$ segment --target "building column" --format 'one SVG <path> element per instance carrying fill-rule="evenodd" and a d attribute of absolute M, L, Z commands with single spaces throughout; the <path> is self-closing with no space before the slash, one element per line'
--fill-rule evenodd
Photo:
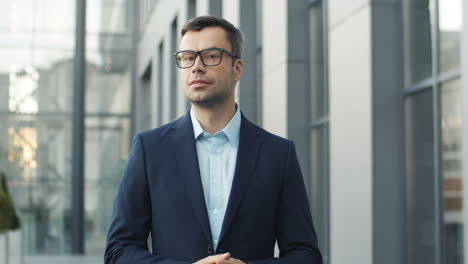
<path fill-rule="evenodd" d="M 400 0 L 388 0 L 384 3 L 378 0 L 372 4 L 371 17 L 371 44 L 372 82 L 372 120 L 372 191 L 373 251 L 373 263 L 386 264 L 405 263 L 405 241 L 406 237 L 404 232 L 406 179 L 405 173 L 403 99 L 402 92 L 404 84 L 403 61 L 402 57 L 403 51 L 402 13 Z"/>
<path fill-rule="evenodd" d="M 196 16 L 207 15 L 211 12 L 209 10 L 210 6 L 210 0 L 196 0 Z"/>
<path fill-rule="evenodd" d="M 357 258 L 362 263 L 404 263 L 404 196 L 405 190 L 403 120 L 403 76 L 401 56 L 402 52 L 401 8 L 398 0 L 367 2 L 344 2 L 336 0 L 329 0 L 329 80 L 330 102 L 330 167 L 331 263 L 354 263 Z"/>
<path fill-rule="evenodd" d="M 262 74 L 257 71 L 257 59 L 257 35 L 256 18 L 257 13 L 256 8 L 256 0 L 241 0 L 239 4 L 242 16 L 242 20 L 238 13 L 238 17 L 240 21 L 239 29 L 243 32 L 244 36 L 243 65 L 243 76 L 239 83 L 237 91 L 239 104 L 242 111 L 251 122 L 258 124 L 257 115 L 257 104 L 260 100 L 257 100 L 257 78 L 261 78 Z"/>
<path fill-rule="evenodd" d="M 372 198 L 373 190 L 372 169 L 372 116 L 371 19 L 371 4 L 363 1 L 351 1 L 329 0 L 329 6 L 329 95 L 330 151 L 330 263 L 355 263 L 357 259 L 361 264 L 373 264 L 373 224 L 372 217 L 373 211 Z"/>
<path fill-rule="evenodd" d="M 310 105 L 309 96 L 310 92 L 309 69 L 309 35 L 308 18 L 309 0 L 294 1 L 280 0 L 273 0 L 264 5 L 262 20 L 263 58 L 263 70 L 262 117 L 263 127 L 274 134 L 291 139 L 295 142 L 298 157 L 307 187 L 309 180 L 310 146 L 309 119 Z"/>

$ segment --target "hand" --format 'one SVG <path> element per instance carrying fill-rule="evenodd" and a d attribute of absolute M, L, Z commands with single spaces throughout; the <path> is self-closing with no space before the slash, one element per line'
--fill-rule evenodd
<path fill-rule="evenodd" d="M 234 258 L 230 258 L 226 260 L 222 260 L 218 263 L 221 264 L 246 264 L 242 261 Z"/>
<path fill-rule="evenodd" d="M 193 264 L 218 264 L 222 263 L 219 261 L 222 261 L 230 259 L 231 256 L 230 253 L 226 253 L 224 254 L 220 254 L 207 257 L 196 262 Z"/>

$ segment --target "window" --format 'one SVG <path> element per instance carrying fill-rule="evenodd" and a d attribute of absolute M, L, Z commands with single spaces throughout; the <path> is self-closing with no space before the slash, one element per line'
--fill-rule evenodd
<path fill-rule="evenodd" d="M 158 67 L 157 65 L 158 79 L 157 96 L 156 100 L 157 104 L 157 117 L 158 117 L 156 126 L 161 126 L 163 123 L 163 104 L 164 86 L 163 88 L 164 80 L 164 66 L 163 68 L 164 62 L 164 43 L 161 41 L 158 52 Z"/>
<path fill-rule="evenodd" d="M 328 104 L 328 94 L 326 64 L 326 49 L 327 45 L 326 30 L 326 1 L 314 1 L 311 5 L 309 11 L 310 51 L 310 108 L 311 166 L 310 182 L 311 198 L 311 205 L 319 243 L 319 247 L 323 255 L 325 263 L 329 263 L 329 193 L 329 175 L 328 171 L 329 165 L 328 137 L 329 133 Z"/>
<path fill-rule="evenodd" d="M 462 0 L 449 1 L 435 0 L 404 0 L 403 6 L 404 57 L 405 67 L 405 86 L 404 93 L 406 122 L 405 126 L 406 164 L 406 199 L 407 263 L 462 264 L 464 256 L 463 249 L 463 182 L 461 161 L 462 157 L 461 148 L 463 138 L 462 129 L 462 104 L 461 99 L 462 89 L 460 79 L 460 35 L 462 22 Z"/>
<path fill-rule="evenodd" d="M 171 80 L 169 89 L 170 93 L 170 121 L 177 119 L 177 113 L 178 93 L 181 88 L 178 85 L 178 69 L 174 61 L 171 60 L 170 66 L 171 72 Z M 177 50 L 178 45 L 177 22 L 177 17 L 175 17 L 171 25 L 171 51 L 170 56 L 172 60 L 172 56 Z"/>
<path fill-rule="evenodd" d="M 140 100 L 139 99 L 140 103 L 138 107 L 138 111 L 140 119 L 138 125 L 140 132 L 151 128 L 151 125 L 153 121 L 152 92 L 151 82 L 152 76 L 152 68 L 150 63 L 141 79 L 141 92 L 139 96 Z"/>

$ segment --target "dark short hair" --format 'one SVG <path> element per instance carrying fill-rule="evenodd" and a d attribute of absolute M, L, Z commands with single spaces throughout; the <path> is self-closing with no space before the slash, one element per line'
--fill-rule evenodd
<path fill-rule="evenodd" d="M 230 43 L 232 48 L 232 53 L 240 58 L 242 57 L 243 41 L 244 41 L 242 32 L 232 24 L 228 21 L 223 18 L 214 16 L 199 16 L 191 19 L 182 27 L 181 34 L 183 36 L 189 31 L 200 31 L 205 28 L 210 27 L 220 27 L 226 32 L 226 37 Z"/>

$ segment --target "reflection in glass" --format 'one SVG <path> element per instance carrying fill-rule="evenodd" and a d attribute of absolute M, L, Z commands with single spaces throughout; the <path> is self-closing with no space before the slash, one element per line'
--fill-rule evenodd
<path fill-rule="evenodd" d="M 102 117 L 95 116 L 86 118 L 85 168 L 86 182 L 86 195 L 85 199 L 86 219 L 86 255 L 101 256 L 104 251 L 106 234 L 109 226 L 112 212 L 113 204 L 120 178 L 123 172 L 129 147 L 129 122 L 128 117 Z"/>
<path fill-rule="evenodd" d="M 405 87 L 411 86 L 420 81 L 430 77 L 432 72 L 431 37 L 431 19 L 430 0 L 403 0 L 403 7 L 404 53 Z"/>
<path fill-rule="evenodd" d="M 407 263 L 423 263 L 428 264 L 435 263 L 435 213 L 434 174 L 434 145 L 433 122 L 433 98 L 431 89 L 427 89 L 405 99 L 405 126 L 406 170 L 406 194 L 407 252 Z"/>
<path fill-rule="evenodd" d="M 310 31 L 310 72 L 311 92 L 310 96 L 311 102 L 311 120 L 321 119 L 325 114 L 327 116 L 327 97 L 324 79 L 324 68 L 325 54 L 324 50 L 323 16 L 323 7 L 321 3 L 309 9 Z"/>
<path fill-rule="evenodd" d="M 460 33 L 462 25 L 462 0 L 439 0 L 439 29 L 440 67 L 440 71 L 443 72 L 460 67 Z"/>
<path fill-rule="evenodd" d="M 147 69 L 141 79 L 139 102 L 137 110 L 138 115 L 139 119 L 138 126 L 138 133 L 146 130 L 151 129 L 152 122 L 153 118 L 153 93 L 151 88 L 152 76 L 152 68 L 150 63 Z"/>
<path fill-rule="evenodd" d="M 443 195 L 444 203 L 444 211 L 445 259 L 444 263 L 449 264 L 463 264 L 463 182 L 462 159 L 462 141 L 463 137 L 462 120 L 463 119 L 462 110 L 461 81 L 460 79 L 443 84 L 441 88 L 441 110 L 442 156 Z"/>
<path fill-rule="evenodd" d="M 329 262 L 328 258 L 330 253 L 329 244 L 329 196 L 328 192 L 329 188 L 328 179 L 329 179 L 328 168 L 329 160 L 328 143 L 328 124 L 325 120 L 328 115 L 328 91 L 325 80 L 325 49 L 324 45 L 325 41 L 324 24 L 325 17 L 324 12 L 324 1 L 320 1 L 309 8 L 309 41 L 310 45 L 309 49 L 310 75 L 310 121 L 315 122 L 319 125 L 311 128 L 310 136 L 311 144 L 310 184 L 311 198 L 311 210 L 314 217 L 319 244 L 325 263 Z"/>
<path fill-rule="evenodd" d="M 22 113 L 37 113 L 38 109 L 36 94 L 39 78 L 39 73 L 32 67 L 27 67 L 19 71 L 15 71 L 10 74 L 9 99 L 9 111 L 13 112 Z"/>
<path fill-rule="evenodd" d="M 311 201 L 310 205 L 318 237 L 319 246 L 325 259 L 328 258 L 329 251 L 328 247 L 329 239 L 329 235 L 328 231 L 329 227 L 328 208 L 328 160 L 328 126 L 325 125 L 319 128 L 315 128 L 311 130 L 311 161 L 310 165 L 311 169 L 311 184 L 310 188 L 311 192 Z"/>
<path fill-rule="evenodd" d="M 86 55 L 87 65 L 86 77 L 85 160 L 85 251 L 88 256 L 100 256 L 104 255 L 105 240 L 111 216 L 115 195 L 129 149 L 130 139 L 130 95 L 131 78 L 130 69 L 132 60 L 130 56 L 131 44 L 131 32 L 133 20 L 128 9 L 132 1 L 122 0 L 91 0 L 88 6 Z"/>
<path fill-rule="evenodd" d="M 22 247 L 21 252 L 26 255 L 41 255 L 45 254 L 60 255 L 69 252 L 70 230 L 70 214 L 71 130 L 71 116 L 73 68 L 75 9 L 75 1 L 63 0 L 36 1 L 30 0 L 3 0 L 0 14 L 0 71 L 0 170 L 6 173 L 13 198 L 22 224 L 19 243 L 12 242 Z"/>

